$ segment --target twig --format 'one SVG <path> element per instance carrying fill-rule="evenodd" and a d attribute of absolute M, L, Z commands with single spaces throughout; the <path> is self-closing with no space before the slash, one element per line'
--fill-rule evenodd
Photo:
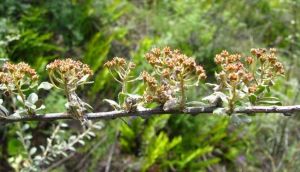
<path fill-rule="evenodd" d="M 94 153 L 95 153 L 96 149 L 100 147 L 99 146 L 105 142 L 107 138 L 105 135 L 100 141 L 97 141 L 97 143 L 92 145 L 89 149 L 90 150 L 86 153 L 84 155 L 81 159 L 79 163 L 77 163 L 76 167 L 74 169 L 76 170 L 81 169 L 84 163 L 86 163 L 86 159 L 87 161 L 89 157 Z"/>
<path fill-rule="evenodd" d="M 124 117 L 146 117 L 159 115 L 163 114 L 180 115 L 191 115 L 193 116 L 205 113 L 211 113 L 218 107 L 214 106 L 209 106 L 205 107 L 188 107 L 183 110 L 169 110 L 165 111 L 161 108 L 147 109 L 142 110 L 133 112 L 128 112 L 123 110 L 119 111 L 100 112 L 90 113 L 86 113 L 86 117 L 91 120 L 102 119 L 112 119 Z M 300 112 L 300 105 L 294 105 L 292 106 L 252 106 L 240 108 L 236 108 L 233 112 L 234 113 L 255 114 L 253 113 L 277 113 L 290 114 L 296 112 Z M 48 113 L 50 114 L 38 115 L 34 115 L 14 116 L 10 116 L 6 118 L 1 118 L 0 123 L 6 123 L 24 121 L 48 121 L 66 119 L 73 119 L 71 116 L 65 113 Z"/>
<path fill-rule="evenodd" d="M 105 172 L 109 172 L 110 170 L 111 163 L 113 154 L 114 154 L 116 145 L 117 144 L 117 140 L 119 133 L 119 131 L 116 132 L 115 140 L 112 146 L 111 147 L 108 158 L 105 169 Z"/>
<path fill-rule="evenodd" d="M 47 168 L 47 169 L 41 171 L 46 172 L 47 172 L 52 170 L 56 168 L 65 162 L 73 157 L 76 153 L 74 152 L 72 153 L 68 156 L 56 162 Z"/>

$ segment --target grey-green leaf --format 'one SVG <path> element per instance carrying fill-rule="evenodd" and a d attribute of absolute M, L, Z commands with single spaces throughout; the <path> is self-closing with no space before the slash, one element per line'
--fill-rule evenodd
<path fill-rule="evenodd" d="M 38 91 L 39 89 L 50 90 L 53 86 L 51 83 L 47 82 L 42 82 L 38 87 Z"/>
<path fill-rule="evenodd" d="M 224 108 L 218 108 L 214 110 L 213 113 L 215 115 L 226 115 L 227 113 L 226 114 L 226 109 Z"/>
<path fill-rule="evenodd" d="M 103 101 L 109 103 L 113 108 L 117 109 L 121 109 L 120 105 L 115 101 L 113 100 L 108 99 L 104 99 Z"/>
<path fill-rule="evenodd" d="M 27 100 L 29 103 L 34 104 L 38 101 L 38 95 L 36 93 L 32 93 L 28 96 Z"/>

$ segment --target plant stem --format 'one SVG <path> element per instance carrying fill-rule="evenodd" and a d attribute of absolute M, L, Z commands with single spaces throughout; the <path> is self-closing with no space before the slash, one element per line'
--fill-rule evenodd
<path fill-rule="evenodd" d="M 29 160 L 29 161 L 31 165 L 33 161 L 31 156 L 30 153 L 29 146 L 31 145 L 27 145 L 25 139 L 23 131 L 21 126 L 19 122 L 17 125 L 19 130 L 19 139 L 23 146 L 26 152 L 28 160 Z"/>
<path fill-rule="evenodd" d="M 230 99 L 229 100 L 229 114 L 232 114 L 234 110 L 235 99 L 236 97 L 236 86 L 234 83 L 231 90 L 231 95 L 232 95 Z"/>
<path fill-rule="evenodd" d="M 185 106 L 185 93 L 184 82 L 184 78 L 182 74 L 180 74 L 180 86 L 181 98 L 180 105 L 180 109 L 183 110 Z"/>
<path fill-rule="evenodd" d="M 30 108 L 25 105 L 25 103 L 26 99 L 24 94 L 23 93 L 19 84 L 17 80 L 13 81 L 16 83 L 14 83 L 15 85 L 17 90 L 17 94 L 21 97 L 23 106 L 26 110 L 27 109 L 28 114 L 33 115 L 34 114 Z"/>

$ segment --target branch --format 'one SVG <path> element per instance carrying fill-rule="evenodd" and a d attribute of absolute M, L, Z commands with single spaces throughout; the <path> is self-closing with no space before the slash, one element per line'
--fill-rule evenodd
<path fill-rule="evenodd" d="M 164 114 L 181 115 L 193 115 L 191 116 L 199 115 L 205 113 L 211 113 L 218 107 L 214 106 L 209 106 L 205 107 L 187 107 L 184 111 L 178 110 L 172 110 L 164 111 L 162 108 L 146 109 L 134 112 L 118 111 L 101 112 L 91 113 L 86 113 L 86 117 L 91 120 L 100 119 L 113 119 L 123 117 L 146 117 Z M 246 114 L 263 113 L 282 113 L 285 115 L 289 115 L 295 112 L 300 112 L 300 105 L 295 105 L 291 106 L 253 106 L 240 108 L 236 108 L 233 113 L 242 113 Z M 48 113 L 50 114 L 38 115 L 34 115 L 14 116 L 10 116 L 6 118 L 0 118 L 0 122 L 5 123 L 15 122 L 22 121 L 49 121 L 65 119 L 74 119 L 66 113 Z"/>

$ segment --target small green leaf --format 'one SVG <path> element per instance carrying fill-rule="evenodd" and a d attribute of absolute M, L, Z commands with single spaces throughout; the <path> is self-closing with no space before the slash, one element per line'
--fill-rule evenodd
<path fill-rule="evenodd" d="M 39 89 L 50 90 L 53 86 L 51 83 L 47 82 L 42 82 L 38 87 L 38 91 Z"/>
<path fill-rule="evenodd" d="M 253 94 L 258 95 L 260 94 L 268 87 L 264 85 L 260 85 L 259 87 L 258 85 L 258 88 L 256 92 Z"/>
<path fill-rule="evenodd" d="M 252 94 L 249 96 L 249 100 L 251 104 L 255 104 L 256 100 L 257 100 L 257 96 L 253 94 Z"/>

